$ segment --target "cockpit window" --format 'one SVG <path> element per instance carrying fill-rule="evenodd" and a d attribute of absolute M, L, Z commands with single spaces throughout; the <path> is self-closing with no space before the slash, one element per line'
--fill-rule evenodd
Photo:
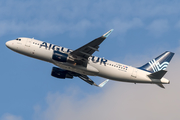
<path fill-rule="evenodd" d="M 22 40 L 18 38 L 16 40 L 20 41 Z"/>

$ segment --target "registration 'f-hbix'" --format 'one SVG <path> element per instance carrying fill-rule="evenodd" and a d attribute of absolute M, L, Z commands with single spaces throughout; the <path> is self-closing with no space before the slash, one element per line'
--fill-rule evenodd
<path fill-rule="evenodd" d="M 161 87 L 164 88 L 163 84 L 169 84 L 170 81 L 163 77 L 167 71 L 165 70 L 167 67 L 174 54 L 174 53 L 167 51 L 163 53 L 154 59 L 142 66 L 137 68 L 126 65 L 108 60 L 103 58 L 97 57 L 91 55 L 96 51 L 98 51 L 99 46 L 110 34 L 114 30 L 112 29 L 100 37 L 75 50 L 73 50 L 59 46 L 49 43 L 37 40 L 33 38 L 24 38 L 24 37 L 13 40 L 6 42 L 6 46 L 12 50 L 21 54 L 38 59 L 48 62 L 52 63 L 57 66 L 52 68 L 51 75 L 55 77 L 63 79 L 68 78 L 78 77 L 88 83 L 99 87 L 103 87 L 107 83 L 109 79 L 117 81 L 137 83 L 143 83 L 156 84 Z M 87 76 L 98 76 L 108 79 L 98 85 Z"/>

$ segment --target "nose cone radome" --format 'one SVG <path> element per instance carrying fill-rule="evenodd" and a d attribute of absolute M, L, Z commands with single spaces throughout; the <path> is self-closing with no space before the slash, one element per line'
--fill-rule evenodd
<path fill-rule="evenodd" d="M 11 41 L 7 41 L 6 44 L 6 45 L 9 49 L 12 43 L 11 42 Z"/>
<path fill-rule="evenodd" d="M 16 47 L 14 43 L 14 40 L 9 40 L 11 41 L 8 41 L 5 43 L 8 48 L 12 50 L 16 50 Z"/>

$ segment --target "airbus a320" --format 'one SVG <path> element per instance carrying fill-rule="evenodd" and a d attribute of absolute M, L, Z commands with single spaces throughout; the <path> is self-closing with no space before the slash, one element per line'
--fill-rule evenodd
<path fill-rule="evenodd" d="M 102 58 L 93 56 L 94 51 L 99 51 L 99 45 L 109 36 L 113 29 L 112 29 L 100 37 L 95 39 L 94 40 L 75 50 L 73 50 L 63 47 L 56 45 L 31 38 L 27 38 L 23 37 L 12 40 L 6 42 L 6 46 L 10 49 L 18 53 L 54 64 L 57 67 L 53 67 L 52 70 L 51 75 L 57 78 L 63 79 L 68 78 L 78 77 L 91 85 L 102 87 L 110 80 L 125 82 L 140 83 L 155 84 L 163 88 L 164 88 L 163 84 L 169 84 L 170 82 L 169 80 L 163 77 L 166 73 L 166 69 L 174 54 L 173 52 L 166 51 L 157 57 L 153 59 L 149 62 L 145 64 L 140 67 L 133 67 L 123 64 L 112 61 Z M 92 80 L 87 76 L 99 76 L 107 79 L 105 81 L 98 85 Z"/>

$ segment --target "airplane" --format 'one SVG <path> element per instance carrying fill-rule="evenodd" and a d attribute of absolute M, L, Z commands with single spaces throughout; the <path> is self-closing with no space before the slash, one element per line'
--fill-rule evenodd
<path fill-rule="evenodd" d="M 12 40 L 6 42 L 6 46 L 10 49 L 18 53 L 31 57 L 51 63 L 57 65 L 52 68 L 51 76 L 62 79 L 68 78 L 72 79 L 74 77 L 78 77 L 91 85 L 99 87 L 103 87 L 109 80 L 119 81 L 123 82 L 140 83 L 155 84 L 162 88 L 166 88 L 162 85 L 171 83 L 169 80 L 163 77 L 166 73 L 166 69 L 174 54 L 173 52 L 166 51 L 154 59 L 140 67 L 133 67 L 123 64 L 108 60 L 104 58 L 93 56 L 93 53 L 98 50 L 100 44 L 113 32 L 113 28 L 106 33 L 100 37 L 99 37 L 79 48 L 75 50 L 73 50 L 63 47 L 42 41 L 31 38 L 22 37 Z M 87 76 L 97 76 L 102 77 L 107 79 L 105 81 L 98 85 L 92 80 Z"/>

